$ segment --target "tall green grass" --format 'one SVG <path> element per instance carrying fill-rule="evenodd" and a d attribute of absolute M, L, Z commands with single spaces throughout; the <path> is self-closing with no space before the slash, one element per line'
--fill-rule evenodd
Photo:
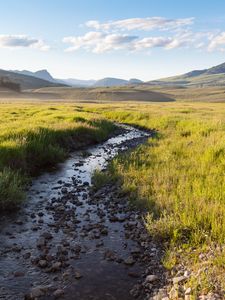
<path fill-rule="evenodd" d="M 192 276 L 190 282 L 197 292 L 211 290 L 216 287 L 215 281 L 219 282 L 221 289 L 225 289 L 224 271 L 225 243 L 225 105 L 181 104 L 147 105 L 137 106 L 131 105 L 125 109 L 121 106 L 114 110 L 104 109 L 104 115 L 111 119 L 150 128 L 156 129 L 159 133 L 154 137 L 150 138 L 147 143 L 131 153 L 120 156 L 114 160 L 109 171 L 122 180 L 123 189 L 129 192 L 132 200 L 139 204 L 144 203 L 149 212 L 146 218 L 146 225 L 151 235 L 164 242 L 168 250 L 164 262 L 165 266 L 172 268 L 181 262 L 193 271 L 201 270 L 197 277 Z M 201 253 L 205 253 L 204 261 L 198 258 Z M 212 251 L 214 255 L 207 255 Z"/>
<path fill-rule="evenodd" d="M 44 168 L 64 160 L 70 150 L 76 149 L 82 146 L 98 142 L 104 140 L 115 128 L 112 122 L 102 119 L 94 113 L 83 112 L 82 108 L 71 105 L 52 106 L 40 104 L 39 106 L 35 105 L 15 104 L 7 105 L 1 104 L 0 109 L 1 114 L 0 125 L 0 210 L 11 209 L 19 203 L 23 196 L 23 183 L 21 179 L 24 175 L 32 175 L 37 173 Z"/>

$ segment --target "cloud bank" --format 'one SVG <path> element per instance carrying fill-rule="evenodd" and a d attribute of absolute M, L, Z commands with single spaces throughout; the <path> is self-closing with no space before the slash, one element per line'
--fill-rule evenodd
<path fill-rule="evenodd" d="M 63 43 L 68 45 L 65 49 L 66 52 L 81 50 L 98 54 L 114 51 L 138 52 L 143 51 L 147 52 L 152 49 L 156 48 L 160 48 L 168 51 L 173 49 L 186 48 L 198 49 L 206 51 L 225 51 L 225 32 L 221 31 L 211 32 L 203 32 L 195 30 L 194 25 L 195 18 L 187 18 L 171 19 L 160 17 L 148 17 L 146 18 L 132 18 L 113 21 L 103 22 L 96 20 L 91 20 L 85 23 L 85 26 L 89 31 L 79 36 L 67 36 L 62 39 Z M 37 49 L 42 51 L 46 51 L 51 48 L 41 39 L 30 37 L 26 35 L 6 35 L 0 35 L 0 48 L 16 49 L 23 48 L 28 48 Z"/>
<path fill-rule="evenodd" d="M 168 19 L 161 17 L 150 17 L 146 18 L 132 18 L 115 21 L 111 21 L 103 23 L 98 22 L 100 21 L 95 20 L 91 20 L 85 23 L 86 27 L 92 28 L 96 30 L 101 30 L 105 31 L 114 30 L 142 30 L 146 31 L 157 30 L 165 30 L 178 29 L 184 26 L 190 25 L 194 23 L 194 18 L 174 19 Z"/>
<path fill-rule="evenodd" d="M 211 51 L 217 50 L 221 51 L 225 51 L 225 32 L 222 32 L 214 36 L 211 36 L 210 38 L 210 42 L 208 46 L 208 50 Z"/>
<path fill-rule="evenodd" d="M 139 37 L 130 35 L 112 34 L 105 34 L 100 32 L 92 31 L 94 32 L 89 32 L 84 35 L 85 36 L 73 37 L 67 37 L 62 40 L 64 41 L 62 42 L 71 44 L 71 46 L 65 50 L 68 51 L 74 51 L 82 48 L 88 51 L 92 51 L 94 53 L 100 53 L 107 52 L 113 50 L 119 50 L 124 49 L 131 48 L 134 42 L 134 41 Z"/>
<path fill-rule="evenodd" d="M 178 34 L 174 36 L 159 36 L 143 37 L 135 35 L 131 35 L 118 33 L 107 33 L 96 31 L 91 31 L 82 36 L 74 37 L 70 36 L 63 39 L 63 42 L 71 45 L 65 51 L 70 52 L 75 51 L 81 49 L 98 54 L 112 51 L 121 50 L 126 50 L 131 52 L 142 51 L 148 50 L 154 48 L 160 48 L 168 50 L 178 48 L 185 47 L 194 46 L 195 38 L 191 37 L 189 33 Z"/>
<path fill-rule="evenodd" d="M 103 23 L 96 20 L 91 20 L 85 23 L 86 28 L 95 29 L 81 36 L 71 36 L 63 38 L 63 42 L 69 44 L 65 51 L 75 51 L 81 49 L 95 53 L 101 53 L 120 50 L 125 50 L 130 52 L 141 51 L 147 51 L 154 48 L 161 48 L 167 50 L 186 47 L 201 48 L 205 47 L 206 41 L 206 35 L 194 32 L 191 31 L 190 27 L 194 22 L 194 18 L 189 18 L 171 19 L 160 17 L 150 17 L 146 18 L 133 18 L 114 21 L 110 21 Z"/>
<path fill-rule="evenodd" d="M 49 46 L 45 44 L 43 40 L 39 39 L 31 38 L 25 35 L 0 35 L 0 48 L 8 48 L 12 49 L 17 48 L 31 48 L 38 49 L 42 51 L 47 51 L 49 48 Z"/>

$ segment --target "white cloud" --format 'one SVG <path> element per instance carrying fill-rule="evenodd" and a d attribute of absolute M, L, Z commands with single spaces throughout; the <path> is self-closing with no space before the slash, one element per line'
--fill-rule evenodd
<path fill-rule="evenodd" d="M 208 50 L 211 51 L 217 50 L 221 51 L 225 51 L 225 32 L 222 32 L 218 34 L 210 37 L 210 42 L 208 46 Z"/>
<path fill-rule="evenodd" d="M 0 48 L 8 48 L 12 49 L 17 48 L 33 48 L 38 49 L 42 51 L 46 51 L 49 50 L 49 46 L 45 44 L 43 40 L 39 39 L 31 38 L 25 35 L 0 35 Z"/>
<path fill-rule="evenodd" d="M 92 51 L 94 53 L 100 53 L 107 52 L 113 50 L 119 50 L 129 48 L 129 47 L 132 43 L 132 42 L 138 38 L 137 36 L 126 35 L 116 34 L 106 34 L 99 32 L 93 31 L 95 32 L 89 32 L 84 35 L 85 36 L 71 37 L 65 37 L 63 40 L 64 43 L 68 43 L 72 45 L 70 47 L 65 50 L 68 51 L 75 51 L 82 48 L 88 51 Z"/>
<path fill-rule="evenodd" d="M 100 30 L 107 31 L 112 29 L 113 30 L 142 30 L 146 31 L 155 30 L 166 30 L 177 29 L 193 24 L 194 20 L 194 18 L 173 19 L 169 19 L 161 17 L 149 17 L 147 18 L 134 18 L 124 19 L 116 21 L 110 21 L 103 23 L 100 22 L 96 20 L 91 20 L 85 23 L 86 26 L 90 28 L 94 28 L 96 30 Z"/>
<path fill-rule="evenodd" d="M 137 41 L 134 45 L 134 50 L 142 50 L 147 49 L 160 47 L 163 48 L 167 47 L 167 45 L 171 43 L 172 39 L 171 38 L 163 37 L 147 37 L 142 39 L 141 39 Z"/>
<path fill-rule="evenodd" d="M 191 46 L 192 42 L 192 40 L 188 38 L 186 38 L 182 36 L 175 36 L 173 37 L 148 37 L 138 40 L 134 45 L 134 49 L 143 51 L 142 50 L 154 48 L 162 48 L 168 50 L 174 49 L 177 48 L 187 47 Z"/>
<path fill-rule="evenodd" d="M 191 47 L 189 46 L 197 47 L 197 42 L 199 46 L 199 37 L 192 33 L 188 31 L 181 32 L 173 36 L 157 36 L 143 37 L 131 35 L 114 33 L 105 33 L 97 31 L 91 31 L 82 36 L 74 37 L 64 37 L 63 42 L 72 45 L 65 50 L 68 51 L 75 51 L 79 49 L 83 49 L 90 52 L 97 53 L 102 53 L 106 52 L 119 50 L 136 51 L 142 51 L 154 48 L 162 48 L 167 50 L 184 47 Z"/>
<path fill-rule="evenodd" d="M 68 37 L 64 38 L 63 42 L 71 45 L 65 51 L 74 51 L 80 49 L 95 53 L 101 53 L 118 50 L 135 51 L 147 51 L 153 48 L 161 48 L 166 50 L 170 50 L 180 48 L 190 48 L 209 51 L 218 50 L 225 51 L 225 32 L 220 32 L 196 31 L 188 26 L 194 23 L 194 18 L 170 19 L 159 17 L 150 17 L 146 18 L 133 18 L 114 21 L 110 21 L 102 23 L 96 20 L 91 20 L 86 22 L 86 26 L 95 29 L 95 31 L 91 31 L 82 36 Z M 133 30 L 139 30 L 138 36 L 134 35 L 129 32 Z M 150 31 L 154 31 L 151 34 Z"/>

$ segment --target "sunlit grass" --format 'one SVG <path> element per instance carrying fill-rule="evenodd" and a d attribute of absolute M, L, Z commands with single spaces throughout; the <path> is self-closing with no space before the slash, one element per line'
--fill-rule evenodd
<path fill-rule="evenodd" d="M 99 141 L 105 138 L 112 128 L 110 123 L 97 120 L 103 118 L 155 130 L 157 134 L 135 150 L 119 157 L 113 161 L 110 170 L 113 180 L 117 175 L 122 181 L 122 188 L 129 192 L 132 201 L 147 206 L 149 214 L 146 218 L 146 225 L 151 235 L 161 241 L 167 248 L 166 255 L 163 260 L 164 265 L 169 269 L 173 270 L 180 262 L 194 273 L 189 282 L 196 294 L 214 289 L 216 284 L 220 284 L 220 289 L 225 289 L 224 273 L 225 209 L 225 104 L 197 103 L 141 103 L 127 102 L 122 104 L 117 102 L 113 104 L 41 105 L 1 105 L 0 132 L 0 170 L 7 173 L 9 168 L 13 170 L 21 169 L 30 171 L 31 166 L 44 166 L 49 163 L 63 159 L 74 141 L 78 143 L 94 137 L 95 141 Z M 105 177 L 97 171 L 95 176 L 96 184 L 100 186 L 105 183 Z M 198 270 L 202 270 L 197 277 Z M 0 185 L 2 179 L 0 174 Z"/>
<path fill-rule="evenodd" d="M 0 176 L 0 209 L 12 209 L 15 203 L 15 207 L 22 198 L 22 183 L 20 179 L 23 174 L 34 174 L 45 168 L 63 160 L 67 155 L 70 150 L 76 149 L 81 146 L 86 145 L 104 140 L 114 129 L 114 125 L 110 122 L 102 119 L 97 114 L 84 112 L 82 108 L 71 105 L 54 105 L 40 104 L 36 105 L 16 104 L 1 104 L 0 107 Z"/>
<path fill-rule="evenodd" d="M 146 225 L 151 235 L 164 242 L 168 250 L 163 264 L 171 269 L 178 263 L 182 261 L 194 272 L 201 267 L 201 273 L 198 278 L 191 276 L 190 283 L 196 292 L 214 290 L 216 279 L 220 284 L 220 288 L 225 290 L 224 271 L 224 265 L 225 217 L 225 106 L 221 104 L 196 104 L 178 103 L 176 104 L 156 104 L 137 106 L 131 104 L 125 108 L 121 106 L 112 110 L 104 108 L 104 115 L 111 119 L 148 128 L 154 128 L 159 133 L 154 137 L 149 139 L 147 143 L 131 153 L 120 156 L 113 161 L 110 172 L 122 180 L 123 189 L 129 192 L 131 199 L 139 203 L 145 203 L 149 210 L 146 220 Z M 205 257 L 204 261 L 199 260 L 199 254 L 209 253 L 213 248 L 214 259 Z M 211 271 L 206 271 L 208 267 Z"/>

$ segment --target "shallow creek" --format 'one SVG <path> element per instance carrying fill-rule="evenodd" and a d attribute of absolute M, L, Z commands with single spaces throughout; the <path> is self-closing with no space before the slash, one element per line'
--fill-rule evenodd
<path fill-rule="evenodd" d="M 135 222 L 135 212 L 129 212 L 128 203 L 119 204 L 115 207 L 107 204 L 108 192 L 98 195 L 104 201 L 93 201 L 92 196 L 89 192 L 93 172 L 97 169 L 101 170 L 105 168 L 108 162 L 119 153 L 142 143 L 147 139 L 150 134 L 123 124 L 124 133 L 112 138 L 101 144 L 85 149 L 86 157 L 83 151 L 77 151 L 71 154 L 70 158 L 53 170 L 34 179 L 31 186 L 27 192 L 27 200 L 19 212 L 9 216 L 1 216 L 0 223 L 0 299 L 7 299 L 18 300 L 22 299 L 33 290 L 33 296 L 37 295 L 42 299 L 77 299 L 81 300 L 92 299 L 100 300 L 115 299 L 127 300 L 132 298 L 129 291 L 137 281 L 138 274 L 142 271 L 143 266 L 130 258 L 130 253 L 134 253 L 137 248 L 137 243 L 125 237 L 124 222 Z M 109 197 L 108 201 L 112 201 Z"/>

